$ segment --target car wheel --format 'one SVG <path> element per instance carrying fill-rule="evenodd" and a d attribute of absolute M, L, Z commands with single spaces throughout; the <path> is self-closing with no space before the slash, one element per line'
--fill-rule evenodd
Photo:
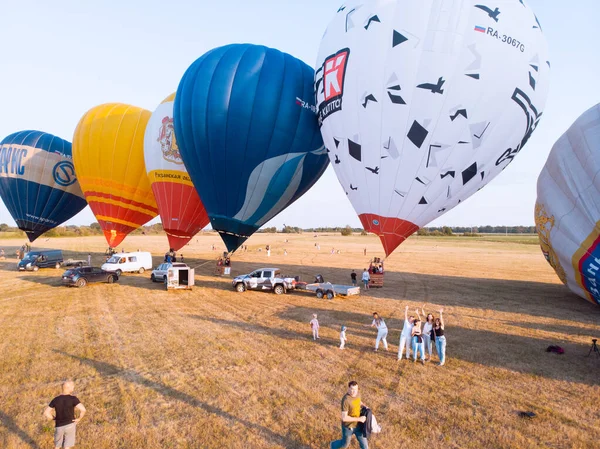
<path fill-rule="evenodd" d="M 60 263 L 56 263 L 55 266 L 56 269 L 60 269 L 61 265 Z"/>
<path fill-rule="evenodd" d="M 156 282 L 156 279 L 154 274 L 151 274 L 151 278 L 150 278 L 152 282 Z"/>
<path fill-rule="evenodd" d="M 110 284 L 114 283 L 115 279 L 114 276 L 110 275 L 109 277 L 108 275 L 107 282 Z"/>
<path fill-rule="evenodd" d="M 322 290 L 317 290 L 316 293 L 317 298 L 322 299 L 324 296 L 324 294 Z"/>
<path fill-rule="evenodd" d="M 39 270 L 39 267 L 34 265 L 33 267 L 33 271 L 36 272 Z"/>
<path fill-rule="evenodd" d="M 280 295 L 284 293 L 285 291 L 284 287 L 281 285 L 276 285 L 274 289 L 274 293 L 278 295 Z"/>
<path fill-rule="evenodd" d="M 120 269 L 117 269 L 116 272 L 117 276 L 121 276 L 122 272 Z"/>
<path fill-rule="evenodd" d="M 145 268 L 144 267 L 140 267 L 140 269 L 138 271 L 139 274 L 143 274 L 145 272 Z"/>
<path fill-rule="evenodd" d="M 164 279 L 164 284 L 165 290 L 169 291 L 168 290 L 168 282 L 166 276 Z"/>
<path fill-rule="evenodd" d="M 328 291 L 327 291 L 326 295 L 327 299 L 331 300 L 332 299 L 334 298 L 334 292 L 330 290 Z"/>
<path fill-rule="evenodd" d="M 236 291 L 241 293 L 245 291 L 246 289 L 243 283 L 239 282 L 241 283 L 237 283 L 235 287 Z"/>
<path fill-rule="evenodd" d="M 87 284 L 87 280 L 83 278 L 81 278 L 76 281 L 76 286 L 79 287 L 85 287 Z"/>

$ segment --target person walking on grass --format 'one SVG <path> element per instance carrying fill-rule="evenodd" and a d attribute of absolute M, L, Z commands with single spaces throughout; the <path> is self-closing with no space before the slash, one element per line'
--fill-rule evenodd
<path fill-rule="evenodd" d="M 373 315 L 373 321 L 370 327 L 376 327 L 378 332 L 377 331 L 377 335 L 374 352 L 377 352 L 381 340 L 383 344 L 386 351 L 388 351 L 388 346 L 386 338 L 388 333 L 388 329 L 384 319 L 379 316 L 376 311 Z"/>
<path fill-rule="evenodd" d="M 348 448 L 351 443 L 353 434 L 359 442 L 360 449 L 368 449 L 368 443 L 367 438 L 363 436 L 362 427 L 357 424 L 366 422 L 366 416 L 360 416 L 361 407 L 366 406 L 362 403 L 357 382 L 355 381 L 349 381 L 347 393 L 343 397 L 341 403 L 341 425 L 342 437 L 341 439 L 330 443 L 330 449 L 339 449 Z"/>
<path fill-rule="evenodd" d="M 412 331 L 414 319 L 414 316 L 408 316 L 408 311 L 409 307 L 408 304 L 405 308 L 405 317 L 403 329 L 401 333 L 399 345 L 398 360 L 401 361 L 404 348 L 405 348 L 405 353 L 407 361 L 410 359 L 410 350 Z"/>
<path fill-rule="evenodd" d="M 345 344 L 347 341 L 346 332 L 347 328 L 346 326 L 342 326 L 341 328 L 340 337 L 340 348 L 341 350 L 345 349 Z"/>
<path fill-rule="evenodd" d="M 63 383 L 62 388 L 62 394 L 54 398 L 46 408 L 43 414 L 49 420 L 55 420 L 55 424 L 54 443 L 55 449 L 67 449 L 75 446 L 76 430 L 77 425 L 86 413 L 86 409 L 77 397 L 72 394 L 74 390 L 74 382 L 69 380 Z M 75 409 L 79 410 L 79 417 L 75 419 Z"/>
<path fill-rule="evenodd" d="M 412 337 L 412 346 L 414 361 L 415 362 L 417 361 L 418 351 L 420 351 L 421 355 L 421 363 L 424 364 L 425 362 L 425 356 L 420 317 L 415 320 L 411 333 Z"/>
<path fill-rule="evenodd" d="M 445 364 L 446 344 L 446 338 L 444 334 L 444 330 L 443 309 L 439 309 L 439 318 L 435 319 L 431 333 L 432 337 L 435 341 L 437 354 L 440 360 L 439 365 L 442 366 Z"/>
<path fill-rule="evenodd" d="M 311 321 L 310 320 L 310 325 L 312 330 L 313 338 L 313 340 L 319 339 L 319 323 L 317 318 L 317 314 L 313 314 L 312 317 L 313 317 Z"/>
<path fill-rule="evenodd" d="M 356 270 L 352 270 L 351 277 L 351 281 L 353 286 L 356 286 L 357 284 L 357 275 L 355 271 Z"/>
<path fill-rule="evenodd" d="M 434 317 L 432 313 L 426 314 L 424 309 L 426 304 L 423 304 L 421 310 L 424 316 L 426 316 L 426 320 L 423 324 L 422 332 L 422 336 L 424 341 L 425 352 L 430 356 L 426 357 L 426 361 L 430 361 L 432 356 L 432 345 L 431 332 L 433 327 L 434 321 Z"/>
<path fill-rule="evenodd" d="M 367 269 L 365 268 L 362 275 L 362 279 L 364 286 L 365 289 L 369 289 L 370 275 Z"/>

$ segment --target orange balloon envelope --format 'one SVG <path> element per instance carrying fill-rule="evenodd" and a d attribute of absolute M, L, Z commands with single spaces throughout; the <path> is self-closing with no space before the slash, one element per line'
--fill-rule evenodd
<path fill-rule="evenodd" d="M 175 136 L 173 121 L 173 107 L 175 94 L 172 94 L 161 103 L 152 115 L 146 128 L 144 149 L 145 157 L 145 164 L 159 210 L 164 231 L 166 232 L 170 247 L 175 250 L 181 249 L 192 237 L 209 223 L 209 218 L 184 165 L 179 150 Z"/>
<path fill-rule="evenodd" d="M 144 109 L 124 104 L 113 103 L 98 106 L 87 112 L 82 118 L 76 128 L 73 141 L 73 161 L 80 184 L 86 198 L 102 229 L 110 247 L 117 247 L 129 233 L 157 216 L 158 210 L 147 175 L 144 160 L 144 133 L 152 112 Z"/>

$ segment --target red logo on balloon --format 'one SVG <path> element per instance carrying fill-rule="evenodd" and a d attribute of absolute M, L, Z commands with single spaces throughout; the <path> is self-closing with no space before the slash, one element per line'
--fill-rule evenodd
<path fill-rule="evenodd" d="M 346 48 L 326 58 L 322 67 L 322 77 L 316 81 L 317 96 L 319 101 L 319 118 L 321 122 L 331 114 L 342 109 L 342 101 L 346 71 L 350 50 Z"/>

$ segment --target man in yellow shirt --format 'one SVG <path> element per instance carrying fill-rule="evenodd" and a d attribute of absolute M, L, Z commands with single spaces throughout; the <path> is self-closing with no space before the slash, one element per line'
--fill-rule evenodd
<path fill-rule="evenodd" d="M 356 381 L 351 381 L 348 385 L 348 390 L 342 399 L 341 404 L 342 438 L 330 444 L 330 449 L 342 449 L 350 446 L 352 435 L 355 435 L 359 443 L 361 449 L 368 449 L 368 441 L 362 434 L 362 430 L 358 424 L 366 422 L 366 417 L 360 415 L 362 403 L 360 398 L 358 385 Z"/>

